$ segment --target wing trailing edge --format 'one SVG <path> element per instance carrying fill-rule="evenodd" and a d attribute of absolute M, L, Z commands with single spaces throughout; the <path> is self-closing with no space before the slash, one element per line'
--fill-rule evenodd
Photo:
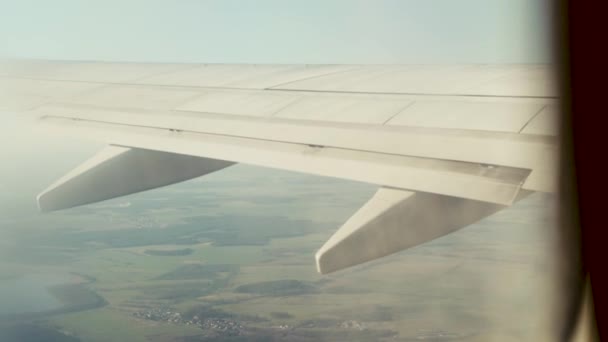
<path fill-rule="evenodd" d="M 483 163 L 420 157 L 321 145 L 242 137 L 235 135 L 184 130 L 171 127 L 166 128 L 132 125 L 124 123 L 119 124 L 87 119 L 45 116 L 39 122 L 50 131 L 65 134 L 71 134 L 116 145 L 148 150 L 161 151 L 204 158 L 224 160 L 233 162 L 364 182 L 380 186 L 432 193 L 506 205 L 511 205 L 530 175 L 531 169 Z M 312 136 L 330 134 L 312 129 L 308 132 Z M 423 145 L 429 142 L 419 141 L 411 144 Z"/>
<path fill-rule="evenodd" d="M 101 201 L 142 191 L 160 187 L 198 177 L 224 168 L 235 163 L 220 160 L 196 157 L 165 152 L 115 146 L 110 146 L 105 148 L 96 155 L 79 166 L 54 183 L 37 197 L 39 207 L 41 211 L 53 211 Z"/>

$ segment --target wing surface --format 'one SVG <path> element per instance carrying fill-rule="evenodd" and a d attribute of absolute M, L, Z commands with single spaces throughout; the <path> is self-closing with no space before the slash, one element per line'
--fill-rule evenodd
<path fill-rule="evenodd" d="M 377 258 L 440 236 L 475 221 L 512 203 L 530 191 L 555 192 L 556 176 L 558 99 L 551 68 L 547 66 L 487 65 L 444 66 L 406 65 L 262 65 L 118 63 L 11 60 L 0 63 L 0 110 L 36 117 L 41 124 L 59 131 L 105 142 L 111 146 L 38 196 L 41 209 L 55 210 L 107 199 L 177 182 L 218 170 L 237 162 L 360 181 L 379 185 L 379 193 L 363 208 L 365 215 L 358 213 L 339 231 L 340 243 L 333 237 L 317 254 L 318 270 L 328 272 Z M 476 214 L 458 221 L 454 210 L 444 210 L 444 221 L 429 221 L 443 207 L 461 208 Z M 397 236 L 405 241 L 376 253 L 351 253 L 357 249 L 373 249 Z M 139 177 L 148 165 L 177 165 L 177 169 L 158 167 L 158 172 L 148 177 Z M 434 233 L 407 234 L 424 228 L 430 226 Z M 105 184 L 105 193 L 91 191 L 100 184 Z M 117 175 L 130 181 L 115 186 Z M 392 216 L 391 224 L 375 224 L 383 221 Z"/>

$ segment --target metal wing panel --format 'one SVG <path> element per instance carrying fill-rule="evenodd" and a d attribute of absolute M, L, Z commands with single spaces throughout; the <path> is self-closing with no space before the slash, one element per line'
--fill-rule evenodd
<path fill-rule="evenodd" d="M 29 109 L 49 102 L 83 104 L 100 107 L 131 108 L 136 111 L 142 109 L 164 111 L 174 109 L 180 111 L 283 118 L 297 120 L 352 123 L 380 125 L 489 131 L 518 133 L 528 125 L 523 134 L 557 134 L 551 125 L 555 126 L 558 117 L 548 111 L 555 106 L 555 101 L 547 99 L 489 99 L 476 97 L 451 97 L 353 94 L 248 90 L 219 89 L 133 85 L 120 85 L 55 81 L 46 81 L 0 78 L 0 105 L 10 109 L 20 110 Z M 534 117 L 542 110 L 541 116 Z"/>
<path fill-rule="evenodd" d="M 416 127 L 424 127 L 458 129 L 471 129 L 487 131 L 512 132 L 517 133 L 544 107 L 543 103 L 520 103 L 505 101 L 495 101 L 463 99 L 457 100 L 439 100 L 417 101 L 411 106 L 388 121 L 387 125 L 398 125 Z"/>
<path fill-rule="evenodd" d="M 212 65 L 208 66 L 106 63 L 49 63 L 35 64 L 31 71 L 23 65 L 12 68 L 0 63 L 2 68 L 13 70 L 13 74 L 48 78 L 53 80 L 10 77 L 0 77 L 0 109 L 23 110 L 53 102 L 74 103 L 105 107 L 157 110 L 179 110 L 193 112 L 284 118 L 296 120 L 395 125 L 414 127 L 439 128 L 555 135 L 557 116 L 549 112 L 555 105 L 555 100 L 546 98 L 516 98 L 472 96 L 458 96 L 340 93 L 340 87 L 324 83 L 326 78 L 352 80 L 353 73 L 358 75 L 356 85 L 380 89 L 395 82 L 401 84 L 398 70 L 415 80 L 427 74 L 433 74 L 426 83 L 440 85 L 442 70 L 456 72 L 448 67 L 424 68 L 386 67 L 362 67 L 349 71 L 344 67 L 318 66 L 314 67 L 292 66 Z M 284 87 L 295 86 L 301 82 L 320 82 L 320 88 L 314 87 L 305 91 L 281 90 L 250 90 L 205 88 L 204 85 L 219 86 L 247 79 L 250 85 L 271 76 L 289 78 L 295 74 L 306 79 L 289 83 Z M 491 80 L 488 85 L 503 79 L 511 83 L 526 72 L 511 68 L 507 77 Z M 127 84 L 121 80 L 135 78 L 145 84 L 146 80 L 162 83 L 159 85 L 139 85 Z M 487 69 L 478 67 L 456 69 L 458 76 L 464 70 Z M 536 73 L 542 76 L 545 70 L 536 68 Z M 109 80 L 119 81 L 124 83 L 102 83 Z M 366 78 L 360 75 L 370 76 L 370 82 L 363 82 Z M 193 81 L 179 81 L 183 76 Z M 446 84 L 452 76 L 445 74 Z M 536 75 L 530 78 L 547 78 Z M 150 79 L 141 75 L 153 75 Z M 491 74 L 499 71 L 489 69 Z M 325 88 L 332 91 L 317 91 Z"/>
<path fill-rule="evenodd" d="M 21 79 L 0 77 L 0 110 L 18 112 L 31 109 L 46 103 L 53 101 L 65 101 L 77 95 L 91 90 L 99 86 L 98 84 L 88 83 L 61 82 L 30 79 Z"/>
<path fill-rule="evenodd" d="M 465 66 L 430 66 L 366 66 L 355 70 L 302 80 L 275 87 L 274 89 L 341 92 L 370 93 L 457 95 L 499 96 L 514 97 L 556 97 L 556 91 L 552 77 L 551 70 L 545 66 L 487 66 L 483 65 Z"/>
<path fill-rule="evenodd" d="M 163 110 L 175 109 L 184 111 L 284 118 L 297 120 L 396 125 L 419 127 L 507 132 L 521 132 L 525 134 L 555 134 L 555 116 L 542 106 L 554 106 L 556 101 L 547 98 L 552 81 L 548 68 L 539 66 L 337 66 L 194 64 L 158 64 L 27 61 L 0 63 L 0 71 L 1 107 L 18 110 L 29 109 L 50 102 L 77 103 L 105 107 Z M 511 88 L 516 88 L 530 98 L 507 98 L 512 95 Z M 238 90 L 242 87 L 272 87 L 272 90 Z M 529 86 L 545 87 L 547 91 L 537 92 Z M 479 96 L 454 96 L 461 93 L 472 93 Z M 446 92 L 451 96 L 437 96 Z M 378 93 L 372 95 L 359 92 Z"/>
<path fill-rule="evenodd" d="M 110 105 L 116 108 L 132 108 L 157 111 L 164 111 L 174 109 L 182 104 L 207 93 L 201 89 L 166 87 L 155 87 L 136 85 L 111 85 L 99 84 L 90 90 L 72 97 L 67 100 L 62 102 L 93 106 L 96 107 L 105 107 Z"/>
<path fill-rule="evenodd" d="M 279 118 L 333 122 L 344 122 L 370 124 L 381 125 L 388 121 L 413 103 L 412 100 L 394 97 L 362 96 L 352 96 L 336 94 L 307 94 L 301 96 L 300 100 L 294 102 L 290 105 L 280 110 L 273 116 Z"/>
<path fill-rule="evenodd" d="M 268 92 L 260 91 L 219 91 L 208 91 L 203 95 L 179 105 L 175 109 L 179 111 L 183 111 L 207 113 L 215 113 L 263 117 L 270 117 L 301 98 L 302 96 L 297 94 Z"/>

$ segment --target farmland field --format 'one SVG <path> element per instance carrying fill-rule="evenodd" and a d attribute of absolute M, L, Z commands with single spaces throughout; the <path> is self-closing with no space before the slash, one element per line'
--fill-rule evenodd
<path fill-rule="evenodd" d="M 200 179 L 93 205 L 47 214 L 33 214 L 1 220 L 3 239 L 0 254 L 0 299 L 10 294 L 1 285 L 42 274 L 59 276 L 60 280 L 37 290 L 54 302 L 3 319 L 0 325 L 4 340 L 17 341 L 27 334 L 40 334 L 53 341 L 231 341 L 270 340 L 316 341 L 396 341 L 423 340 L 514 341 L 542 338 L 549 319 L 549 283 L 551 272 L 550 233 L 555 224 L 549 213 L 555 198 L 545 195 L 532 195 L 510 208 L 469 227 L 426 244 L 353 268 L 321 277 L 315 270 L 314 252 L 376 190 L 369 185 L 238 165 Z"/>

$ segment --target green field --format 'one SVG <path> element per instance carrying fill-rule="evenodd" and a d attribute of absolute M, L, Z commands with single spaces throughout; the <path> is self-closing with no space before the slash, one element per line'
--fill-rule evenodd
<path fill-rule="evenodd" d="M 205 180 L 198 180 L 95 205 L 3 223 L 4 240 L 0 255 L 0 282 L 40 271 L 72 275 L 78 279 L 48 290 L 64 304 L 63 310 L 42 314 L 23 315 L 19 324 L 29 324 L 59 341 L 244 341 L 253 340 L 336 341 L 426 340 L 516 341 L 531 339 L 547 324 L 547 281 L 551 272 L 548 235 L 554 224 L 547 213 L 554 198 L 537 195 L 477 224 L 427 244 L 376 261 L 327 276 L 318 275 L 314 267 L 314 252 L 375 190 L 367 185 L 281 172 L 261 173 L 258 169 L 242 167 Z M 24 328 L 12 321 L 1 326 L 10 338 Z"/>

